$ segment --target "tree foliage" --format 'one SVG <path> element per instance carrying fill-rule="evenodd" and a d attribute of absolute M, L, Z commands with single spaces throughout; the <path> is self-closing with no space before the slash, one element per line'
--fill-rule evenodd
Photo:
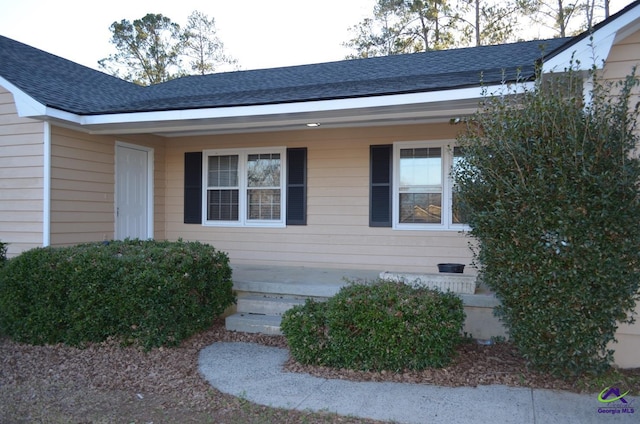
<path fill-rule="evenodd" d="M 159 14 L 148 14 L 131 22 L 125 19 L 113 23 L 109 28 L 112 34 L 111 41 L 117 52 L 99 61 L 99 66 L 110 74 L 141 85 L 150 85 L 163 82 L 192 73 L 203 74 L 215 71 L 218 66 L 225 64 L 236 65 L 236 61 L 224 53 L 223 45 L 216 33 L 215 20 L 195 10 L 189 17 L 187 25 L 183 29 L 169 18 Z M 188 62 L 189 70 L 184 70 L 182 63 L 185 58 Z"/>
<path fill-rule="evenodd" d="M 343 45 L 353 49 L 357 52 L 349 57 L 367 57 L 418 52 L 452 47 L 454 43 L 453 35 L 458 19 L 455 15 L 449 0 L 379 0 L 374 8 L 373 17 L 364 20 L 350 30 L 356 35 Z"/>
<path fill-rule="evenodd" d="M 357 58 L 409 53 L 457 47 L 497 44 L 525 39 L 528 33 L 530 38 L 558 36 L 562 37 L 586 30 L 594 25 L 598 18 L 609 16 L 609 0 L 416 0 L 377 0 L 372 15 L 349 29 L 353 37 L 342 45 L 353 50 L 346 58 Z M 542 29 L 551 30 L 546 34 Z M 539 30 L 537 34 L 530 29 Z"/>
<path fill-rule="evenodd" d="M 531 16 L 531 20 L 535 24 L 551 30 L 551 35 L 557 37 L 564 37 L 578 34 L 592 27 L 596 22 L 596 17 L 602 17 L 606 19 L 609 15 L 609 0 L 520 0 L 526 13 Z"/>
<path fill-rule="evenodd" d="M 140 85 L 149 85 L 164 82 L 179 76 L 180 26 L 161 14 L 147 14 L 142 18 L 131 21 L 124 19 L 109 26 L 112 33 L 111 43 L 115 45 L 117 52 L 99 61 L 99 66 L 114 75 Z"/>
<path fill-rule="evenodd" d="M 511 338 L 528 361 L 535 366 L 563 377 L 603 371 L 611 363 L 613 352 L 610 348 L 619 322 L 632 322 L 632 313 L 640 287 L 640 226 L 636 223 L 640 212 L 639 188 L 640 161 L 634 151 L 638 139 L 635 132 L 638 107 L 630 107 L 637 78 L 633 75 L 617 84 L 606 83 L 594 72 L 590 75 L 593 85 L 589 98 L 583 98 L 583 77 L 578 71 L 569 70 L 531 89 L 516 86 L 506 94 L 485 97 L 483 107 L 468 123 L 467 129 L 459 140 L 465 156 L 453 173 L 460 199 L 467 208 L 472 235 L 477 243 L 474 253 L 482 281 L 494 290 L 501 303 L 497 313 L 507 327 Z"/>
<path fill-rule="evenodd" d="M 224 46 L 217 34 L 214 18 L 209 19 L 208 16 L 199 11 L 195 11 L 188 17 L 188 21 L 182 36 L 183 39 L 182 54 L 189 59 L 189 67 L 192 72 L 202 75 L 215 72 L 219 66 L 237 65 L 237 61 L 224 53 Z"/>
<path fill-rule="evenodd" d="M 356 51 L 347 58 L 380 56 L 443 49 L 460 46 L 502 43 L 511 39 L 517 31 L 518 13 L 521 8 L 521 0 L 498 1 L 476 0 L 378 0 L 374 8 L 373 17 L 364 20 L 350 29 L 354 37 L 343 45 Z"/>
<path fill-rule="evenodd" d="M 559 37 L 564 37 L 569 35 L 568 27 L 573 18 L 579 15 L 581 9 L 579 0 L 556 0 L 552 1 L 532 0 L 531 6 L 535 12 L 534 21 L 545 25 L 554 30 Z"/>
<path fill-rule="evenodd" d="M 514 38 L 517 31 L 518 21 L 521 16 L 516 12 L 522 8 L 517 0 L 494 2 L 479 0 L 463 0 L 460 4 L 462 13 L 458 14 L 461 22 L 460 29 L 460 35 L 461 43 L 465 45 L 473 45 L 477 46 L 498 44 L 507 42 Z"/>

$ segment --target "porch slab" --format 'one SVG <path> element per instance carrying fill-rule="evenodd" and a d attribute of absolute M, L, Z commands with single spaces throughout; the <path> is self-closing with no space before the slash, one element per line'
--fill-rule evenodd
<path fill-rule="evenodd" d="M 269 293 L 282 294 L 305 297 L 317 297 L 324 298 L 333 296 L 344 286 L 352 282 L 364 283 L 377 280 L 379 275 L 378 271 L 367 270 L 319 268 L 287 266 L 259 265 L 236 265 L 232 265 L 233 273 L 233 282 L 235 291 L 250 292 L 264 292 L 267 287 Z"/>
<path fill-rule="evenodd" d="M 268 334 L 280 334 L 279 325 L 283 306 L 308 298 L 323 300 L 333 296 L 344 286 L 354 282 L 363 283 L 377 281 L 382 275 L 377 271 L 367 270 L 260 265 L 233 264 L 233 288 L 238 294 L 238 304 L 227 318 L 227 328 L 232 331 L 257 332 Z M 506 331 L 502 324 L 493 314 L 493 309 L 500 304 L 494 294 L 488 291 L 480 284 L 474 293 L 456 293 L 463 300 L 466 316 L 463 331 L 474 338 L 485 340 L 494 337 L 506 337 Z M 475 281 L 475 277 L 467 275 L 465 281 L 470 279 Z M 446 273 L 444 278 L 453 276 Z M 265 307 L 268 302 L 274 303 Z M 459 274 L 452 277 L 461 277 Z"/>
<path fill-rule="evenodd" d="M 243 264 L 233 264 L 233 289 L 239 292 L 281 294 L 293 296 L 326 298 L 334 295 L 344 286 L 352 282 L 361 283 L 376 281 L 384 274 L 389 273 L 370 270 L 331 268 L 321 268 L 286 266 Z M 481 285 L 476 285 L 475 292 L 471 293 L 458 293 L 466 306 L 485 308 L 491 308 L 500 305 L 494 294 Z M 457 277 L 468 278 L 475 280 L 475 276 L 467 275 L 462 276 L 444 273 L 445 278 Z M 400 275 L 411 275 L 409 274 L 396 273 Z"/>
<path fill-rule="evenodd" d="M 241 264 L 232 265 L 234 280 L 239 281 L 255 281 L 259 280 L 270 281 L 278 281 L 287 284 L 298 284 L 301 282 L 308 282 L 312 281 L 317 283 L 344 284 L 345 280 L 360 282 L 367 280 L 376 280 L 380 271 L 355 269 L 315 267 L 293 266 L 269 265 Z"/>

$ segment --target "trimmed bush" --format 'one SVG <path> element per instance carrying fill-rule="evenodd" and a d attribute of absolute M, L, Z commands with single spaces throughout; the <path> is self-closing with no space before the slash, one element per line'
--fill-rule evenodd
<path fill-rule="evenodd" d="M 176 345 L 182 340 L 209 327 L 215 318 L 236 301 L 232 290 L 231 273 L 227 255 L 207 245 L 196 242 L 181 242 L 127 240 L 56 248 L 50 247 L 33 249 L 7 261 L 0 273 L 0 331 L 15 340 L 34 344 L 61 343 L 78 346 L 88 342 L 98 342 L 115 336 L 125 343 L 137 343 L 147 348 L 165 345 Z"/>
<path fill-rule="evenodd" d="M 304 305 L 298 305 L 286 311 L 282 318 L 281 327 L 282 332 L 286 336 L 291 355 L 300 363 L 307 364 L 325 365 L 331 363 L 331 357 L 328 334 L 327 315 L 328 307 L 328 303 L 307 299 Z"/>
<path fill-rule="evenodd" d="M 423 288 L 413 288 L 402 283 L 378 281 L 369 285 L 355 284 L 343 287 L 340 292 L 326 302 L 322 303 L 309 300 L 303 305 L 295 307 L 284 314 L 281 328 L 287 338 L 292 356 L 298 361 L 305 364 L 313 364 L 360 370 L 384 370 L 423 369 L 429 367 L 441 367 L 447 365 L 455 355 L 455 349 L 460 340 L 464 317 L 462 301 L 452 293 L 444 293 Z"/>
<path fill-rule="evenodd" d="M 469 123 L 468 130 L 459 139 L 464 155 L 455 174 L 460 201 L 467 207 L 472 236 L 477 240 L 476 261 L 480 268 L 480 278 L 494 291 L 502 304 L 496 311 L 509 330 L 511 339 L 532 366 L 564 378 L 603 372 L 613 360 L 612 342 L 619 322 L 634 322 L 632 313 L 640 286 L 640 227 L 637 221 L 640 214 L 640 161 L 636 150 L 638 138 L 635 132 L 639 106 L 632 107 L 632 94 L 639 81 L 634 75 L 614 85 L 601 81 L 597 74 L 593 74 L 590 102 L 583 100 L 583 78 L 579 72 L 570 70 L 558 78 L 549 77 L 544 84 L 518 95 L 486 98 L 483 108 Z"/>

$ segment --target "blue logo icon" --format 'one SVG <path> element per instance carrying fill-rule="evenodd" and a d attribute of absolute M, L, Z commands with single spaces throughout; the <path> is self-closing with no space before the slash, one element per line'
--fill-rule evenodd
<path fill-rule="evenodd" d="M 635 410 L 632 404 L 634 399 L 630 399 L 631 403 L 624 397 L 629 394 L 629 390 L 623 393 L 622 393 L 620 389 L 616 387 L 607 387 L 601 391 L 598 396 L 598 401 L 603 405 L 598 408 L 598 414 L 609 414 L 613 415 L 618 414 L 634 414 Z"/>
<path fill-rule="evenodd" d="M 620 395 L 620 389 L 613 387 L 608 387 L 601 391 L 598 397 L 599 402 L 608 403 L 614 402 L 619 400 L 625 404 L 629 403 L 623 398 L 630 392 L 628 391 Z"/>

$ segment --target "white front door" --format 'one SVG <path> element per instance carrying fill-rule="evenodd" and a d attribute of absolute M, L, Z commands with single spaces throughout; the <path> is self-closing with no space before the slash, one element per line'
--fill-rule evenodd
<path fill-rule="evenodd" d="M 148 239 L 153 237 L 152 198 L 152 189 L 153 181 L 152 177 L 153 155 L 153 150 L 139 146 L 117 143 L 116 148 L 116 199 L 115 210 L 116 216 L 115 235 L 116 239 L 122 240 L 126 238 Z"/>

